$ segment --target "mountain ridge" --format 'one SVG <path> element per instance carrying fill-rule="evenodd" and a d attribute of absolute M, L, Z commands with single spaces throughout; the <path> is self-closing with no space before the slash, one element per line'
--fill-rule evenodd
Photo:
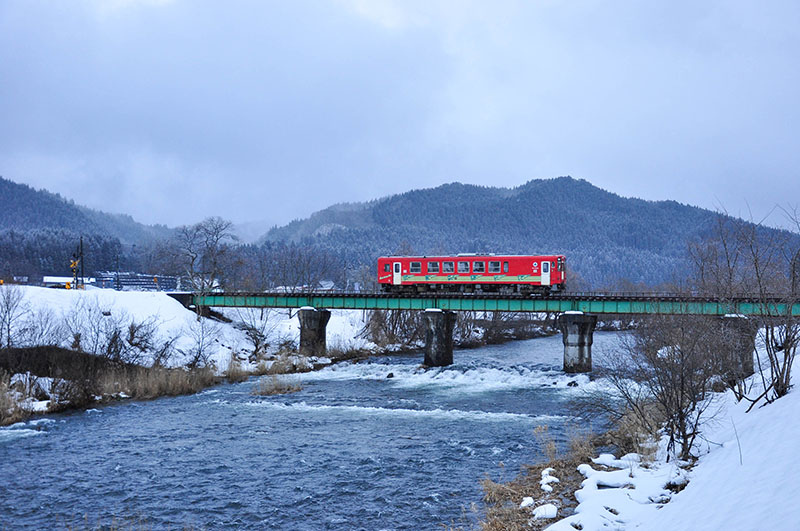
<path fill-rule="evenodd" d="M 689 240 L 705 234 L 718 214 L 712 211 L 670 200 L 655 201 L 621 196 L 595 186 L 585 180 L 565 177 L 532 180 L 512 188 L 490 187 L 453 182 L 431 188 L 414 190 L 354 205 L 347 209 L 332 206 L 314 213 L 308 217 L 268 231 L 261 240 L 269 242 L 290 241 L 316 244 L 351 258 L 351 262 L 368 265 L 374 257 L 395 253 L 401 248 L 423 254 L 470 252 L 489 252 L 523 254 L 565 253 L 573 268 L 595 285 L 607 285 L 624 278 L 636 283 L 654 284 L 674 280 L 673 273 L 687 266 L 686 255 Z"/>
<path fill-rule="evenodd" d="M 45 229 L 55 229 L 78 233 L 90 233 L 119 239 L 122 244 L 135 244 L 147 242 L 167 237 L 172 230 L 162 225 L 145 225 L 134 220 L 132 216 L 125 214 L 113 214 L 99 211 L 75 203 L 47 190 L 37 190 L 27 185 L 14 182 L 0 176 L 0 228 L 7 230 L 27 231 Z"/>

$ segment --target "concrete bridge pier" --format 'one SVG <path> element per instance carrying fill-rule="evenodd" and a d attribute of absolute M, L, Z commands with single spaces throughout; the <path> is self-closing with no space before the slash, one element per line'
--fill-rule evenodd
<path fill-rule="evenodd" d="M 721 339 L 722 347 L 729 353 L 730 375 L 734 380 L 742 379 L 754 374 L 754 363 L 755 341 L 758 326 L 745 316 L 741 315 L 726 315 L 721 318 Z"/>
<path fill-rule="evenodd" d="M 564 313 L 558 317 L 557 324 L 562 333 L 563 338 L 564 352 L 563 370 L 568 373 L 591 372 L 592 368 L 591 348 L 593 341 L 593 333 L 597 320 L 597 315 L 578 313 Z"/>
<path fill-rule="evenodd" d="M 301 308 L 297 313 L 300 323 L 300 333 L 299 354 L 306 356 L 324 356 L 326 353 L 326 326 L 330 318 L 331 314 L 329 310 L 319 310 L 312 308 Z"/>
<path fill-rule="evenodd" d="M 424 365 L 430 367 L 438 367 L 451 365 L 453 362 L 453 333 L 456 316 L 455 312 L 436 309 L 429 309 L 424 312 L 427 326 Z"/>

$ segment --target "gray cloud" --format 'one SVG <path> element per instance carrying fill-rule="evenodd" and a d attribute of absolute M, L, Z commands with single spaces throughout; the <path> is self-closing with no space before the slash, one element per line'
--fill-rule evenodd
<path fill-rule="evenodd" d="M 570 174 L 619 193 L 653 199 L 667 198 L 743 214 L 748 205 L 759 216 L 778 202 L 796 201 L 800 160 L 797 99 L 800 8 L 793 2 L 559 2 L 205 2 L 120 0 L 61 3 L 10 0 L 0 6 L 0 175 L 48 189 L 103 210 L 129 213 L 142 221 L 181 224 L 214 214 L 240 221 L 286 222 L 338 201 L 361 200 L 454 180 L 511 187 L 529 179 Z"/>

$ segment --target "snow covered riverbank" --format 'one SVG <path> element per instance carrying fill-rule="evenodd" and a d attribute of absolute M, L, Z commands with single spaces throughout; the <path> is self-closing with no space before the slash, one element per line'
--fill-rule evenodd
<path fill-rule="evenodd" d="M 33 413 L 43 413 L 131 395 L 146 398 L 168 394 L 180 394 L 201 389 L 222 376 L 257 374 L 311 370 L 331 363 L 331 358 L 300 357 L 294 352 L 300 335 L 296 311 L 281 310 L 226 309 L 222 320 L 202 319 L 168 295 L 160 292 L 122 292 L 101 289 L 61 290 L 22 286 L 1 286 L 4 303 L 0 315 L 4 324 L 0 343 L 16 347 L 3 352 L 0 367 L 0 424 L 12 422 Z M 376 346 L 358 337 L 364 326 L 365 313 L 361 311 L 340 311 L 333 314 L 328 325 L 328 344 L 335 353 L 342 355 L 355 351 L 365 352 L 377 350 Z M 190 369 L 176 372 L 168 369 Z M 135 386 L 138 392 L 129 392 Z"/>
<path fill-rule="evenodd" d="M 697 531 L 790 529 L 800 522 L 800 511 L 794 498 L 800 487 L 800 477 L 794 470 L 800 439 L 800 424 L 794 421 L 800 408 L 800 393 L 794 391 L 772 403 L 755 407 L 748 413 L 749 401 L 736 402 L 733 392 L 729 391 L 716 396 L 717 414 L 705 424 L 701 439 L 696 446 L 699 459 L 692 465 L 667 458 L 665 440 L 661 444 L 654 462 L 647 462 L 635 453 L 618 458 L 605 454 L 577 468 L 585 479 L 574 495 L 579 503 L 573 514 L 544 528 L 552 531 L 624 529 L 663 530 L 689 529 Z M 531 522 L 541 528 L 541 522 L 560 517 L 544 486 L 537 496 L 520 500 L 521 506 L 531 511 Z M 748 385 L 751 396 L 758 396 L 763 389 L 757 376 L 752 376 Z"/>
<path fill-rule="evenodd" d="M 221 373 L 226 370 L 232 353 L 239 353 L 245 369 L 255 368 L 255 363 L 248 354 L 252 353 L 253 345 L 245 325 L 255 328 L 264 336 L 263 341 L 268 352 L 274 353 L 283 345 L 297 344 L 299 336 L 299 322 L 294 311 L 274 310 L 226 309 L 223 313 L 231 322 L 198 320 L 196 315 L 164 292 L 132 292 L 90 288 L 84 291 L 26 287 L 18 287 L 22 295 L 22 306 L 14 321 L 15 345 L 28 346 L 41 339 L 42 331 L 30 338 L 30 331 L 47 327 L 47 340 L 54 344 L 68 348 L 74 345 L 76 334 L 81 334 L 81 346 L 91 353 L 97 347 L 103 347 L 104 334 L 115 327 L 126 329 L 132 324 L 147 324 L 153 327 L 152 343 L 158 345 L 173 340 L 171 353 L 165 365 L 176 367 L 188 364 L 202 341 L 204 361 Z M 328 327 L 328 344 L 334 348 L 363 349 L 375 348 L 373 344 L 357 337 L 364 325 L 364 311 L 338 311 L 332 314 Z M 141 363 L 145 365 L 152 362 L 152 352 L 141 352 Z"/>

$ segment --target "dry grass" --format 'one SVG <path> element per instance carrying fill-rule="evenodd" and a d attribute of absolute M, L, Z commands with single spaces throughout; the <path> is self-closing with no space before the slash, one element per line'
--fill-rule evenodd
<path fill-rule="evenodd" d="M 259 379 L 252 389 L 251 394 L 259 396 L 267 396 L 290 393 L 299 391 L 303 388 L 295 382 L 282 378 L 277 375 L 273 375 L 271 376 L 264 376 Z"/>
<path fill-rule="evenodd" d="M 235 352 L 231 352 L 229 364 L 225 376 L 228 381 L 232 383 L 237 383 L 245 381 L 249 378 L 249 374 L 243 369 L 239 360 Z"/>
<path fill-rule="evenodd" d="M 287 374 L 295 372 L 295 366 L 291 359 L 292 353 L 280 353 L 270 366 L 266 370 L 266 375 L 272 375 Z"/>
<path fill-rule="evenodd" d="M 0 369 L 0 426 L 5 425 L 12 424 L 20 421 L 27 417 L 28 413 L 19 407 L 12 394 L 13 392 L 10 385 L 10 375 L 4 371 Z"/>
<path fill-rule="evenodd" d="M 589 461 L 595 454 L 595 447 L 592 436 L 587 432 L 576 429 L 571 430 L 567 451 L 563 455 L 559 455 L 556 444 L 545 425 L 534 429 L 534 436 L 545 457 L 545 462 L 535 465 L 526 465 L 517 477 L 506 483 L 496 482 L 487 477 L 480 482 L 484 492 L 484 501 L 487 506 L 485 518 L 480 522 L 480 529 L 487 531 L 501 531 L 534 530 L 543 529 L 552 524 L 554 520 L 532 520 L 531 507 L 521 509 L 519 505 L 525 497 L 532 497 L 535 501 L 535 507 L 547 503 L 554 503 L 559 509 L 559 518 L 570 515 L 577 505 L 574 492 L 579 489 L 584 478 L 577 470 L 578 465 Z M 547 468 L 554 468 L 552 475 L 559 478 L 559 482 L 549 484 L 554 490 L 550 493 L 543 491 L 540 484 L 542 471 Z"/>
<path fill-rule="evenodd" d="M 648 426 L 661 426 L 664 420 L 654 405 L 641 404 L 638 413 L 627 410 L 614 423 L 614 427 L 605 434 L 605 442 L 615 447 L 623 454 L 634 452 L 640 455 L 643 464 L 652 463 L 655 458 L 658 445 L 659 434 L 651 432 Z M 647 416 L 646 422 L 642 418 L 642 414 Z"/>
<path fill-rule="evenodd" d="M 173 369 L 160 367 L 147 368 L 143 367 L 126 367 L 117 370 L 105 371 L 98 377 L 97 385 L 99 393 L 104 396 L 124 393 L 133 398 L 148 399 L 163 396 L 172 396 L 195 393 L 218 382 L 217 378 L 211 368 L 199 368 L 191 370 L 180 368 Z"/>
<path fill-rule="evenodd" d="M 260 376 L 266 375 L 269 371 L 269 367 L 265 360 L 261 360 L 251 372 L 251 375 Z"/>

